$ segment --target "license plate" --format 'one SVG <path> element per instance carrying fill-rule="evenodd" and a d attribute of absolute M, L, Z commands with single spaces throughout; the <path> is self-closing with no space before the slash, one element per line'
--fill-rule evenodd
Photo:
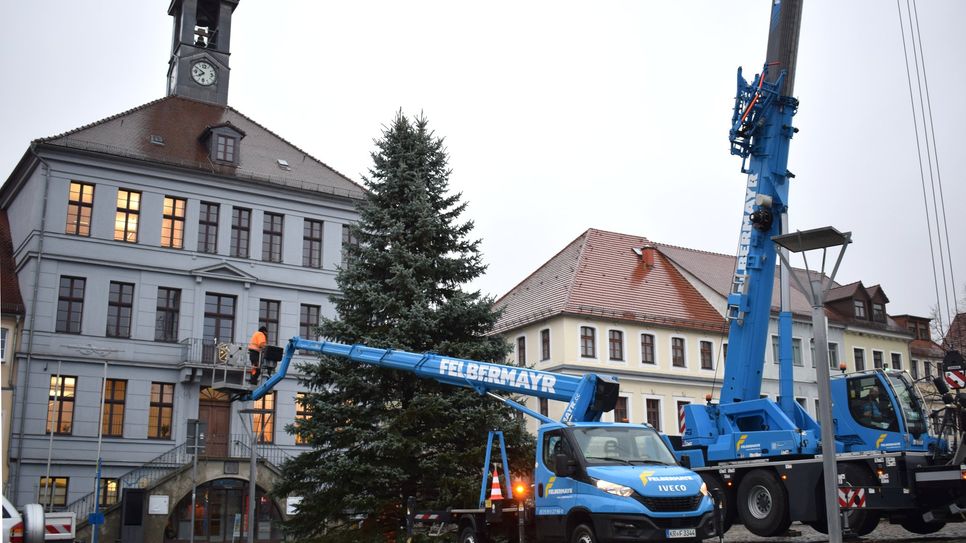
<path fill-rule="evenodd" d="M 688 528 L 686 529 L 666 529 L 666 538 L 692 538 L 696 537 L 696 528 Z"/>

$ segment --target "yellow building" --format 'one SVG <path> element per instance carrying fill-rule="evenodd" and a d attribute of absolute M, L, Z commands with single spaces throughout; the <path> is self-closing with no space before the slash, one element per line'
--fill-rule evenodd
<path fill-rule="evenodd" d="M 13 253 L 8 218 L 5 211 L 0 211 L 0 382 L 2 382 L 2 418 L 0 422 L 0 431 L 2 431 L 2 480 L 5 489 L 9 472 L 9 445 L 11 430 L 13 399 L 16 376 L 15 358 L 20 332 L 23 327 L 24 307 L 14 266 Z"/>
<path fill-rule="evenodd" d="M 607 419 L 650 423 L 669 435 L 681 434 L 680 409 L 684 403 L 704 402 L 709 394 L 716 400 L 723 374 L 727 342 L 726 304 L 734 272 L 735 257 L 655 243 L 642 237 L 589 229 L 495 303 L 503 313 L 495 329 L 513 344 L 509 362 L 538 369 L 578 375 L 590 371 L 620 377 L 622 395 L 614 412 L 604 415 Z M 857 348 L 867 351 L 870 369 L 873 359 L 905 368 L 909 360 L 910 333 L 894 322 L 857 321 L 829 310 L 830 365 L 837 370 L 841 360 L 855 366 L 851 357 Z M 792 287 L 794 398 L 813 415 L 817 414 L 817 387 L 810 304 L 805 296 Z M 769 334 L 770 339 L 762 364 L 762 396 L 778 398 L 777 329 L 778 289 L 776 280 Z M 564 403 L 527 398 L 527 406 L 558 420 L 564 409 Z M 841 304 L 852 304 L 846 294 L 869 295 L 866 290 L 837 289 Z M 872 288 L 877 305 L 885 297 L 880 288 Z"/>

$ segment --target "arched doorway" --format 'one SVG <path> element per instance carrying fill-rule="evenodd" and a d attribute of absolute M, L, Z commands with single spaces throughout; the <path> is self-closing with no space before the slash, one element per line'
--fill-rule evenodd
<path fill-rule="evenodd" d="M 246 541 L 248 530 L 248 482 L 240 479 L 223 478 L 207 482 L 197 487 L 195 505 L 194 542 L 231 542 L 240 543 Z M 269 543 L 284 541 L 279 525 L 282 518 L 281 513 L 274 502 L 261 488 L 256 487 L 255 541 Z M 189 542 L 191 535 L 191 496 L 190 491 L 177 505 L 169 517 L 163 540 L 167 543 L 178 543 Z"/>

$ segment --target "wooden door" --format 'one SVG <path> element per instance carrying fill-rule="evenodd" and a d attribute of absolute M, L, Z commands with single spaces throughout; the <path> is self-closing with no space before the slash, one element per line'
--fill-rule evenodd
<path fill-rule="evenodd" d="M 207 445 L 204 455 L 210 457 L 228 457 L 228 447 L 230 436 L 230 403 L 226 394 L 210 388 L 202 388 L 199 397 L 199 419 L 207 424 Z"/>

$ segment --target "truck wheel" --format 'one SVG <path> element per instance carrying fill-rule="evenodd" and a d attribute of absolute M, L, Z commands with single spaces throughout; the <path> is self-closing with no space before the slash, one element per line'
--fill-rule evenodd
<path fill-rule="evenodd" d="M 717 498 L 718 496 L 722 501 L 722 531 L 727 532 L 734 523 L 735 516 L 734 493 L 724 486 L 718 476 L 712 473 L 702 472 L 700 475 L 706 484 L 712 496 Z"/>
<path fill-rule="evenodd" d="M 580 524 L 574 528 L 571 538 L 571 543 L 597 543 L 597 539 L 592 528 L 585 524 Z"/>
<path fill-rule="evenodd" d="M 771 470 L 756 469 L 747 474 L 740 483 L 737 494 L 736 507 L 738 515 L 745 527 L 754 534 L 763 537 L 769 537 L 785 533 L 791 524 L 786 490 Z"/>
<path fill-rule="evenodd" d="M 472 526 L 466 526 L 461 530 L 459 539 L 459 543 L 485 543 L 485 539 L 476 532 Z"/>
<path fill-rule="evenodd" d="M 866 509 L 851 509 L 845 514 L 850 530 L 858 536 L 864 536 L 874 531 L 879 522 L 880 516 L 878 511 Z M 844 486 L 870 487 L 876 485 L 874 477 L 865 467 L 850 463 L 839 463 L 838 468 L 839 473 L 844 475 Z"/>
<path fill-rule="evenodd" d="M 907 531 L 917 534 L 926 535 L 934 533 L 943 528 L 946 523 L 941 521 L 926 522 L 922 519 L 922 515 L 917 513 L 912 516 L 906 517 L 899 524 Z"/>

